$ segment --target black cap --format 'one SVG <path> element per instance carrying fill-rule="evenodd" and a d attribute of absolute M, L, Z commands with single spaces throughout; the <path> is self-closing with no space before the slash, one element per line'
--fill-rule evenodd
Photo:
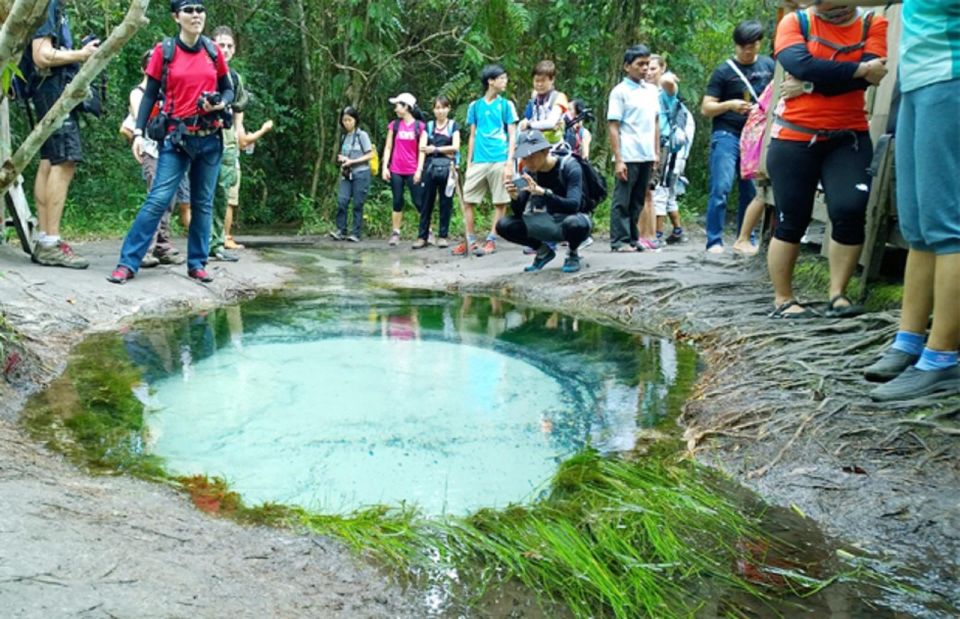
<path fill-rule="evenodd" d="M 542 150 L 550 149 L 551 145 L 539 130 L 532 129 L 522 132 L 518 137 L 515 152 L 515 158 L 522 159 L 528 157 L 533 154 Z"/>
<path fill-rule="evenodd" d="M 171 13 L 176 13 L 180 11 L 184 7 L 189 6 L 204 5 L 204 0 L 171 0 L 170 5 L 170 9 Z"/>

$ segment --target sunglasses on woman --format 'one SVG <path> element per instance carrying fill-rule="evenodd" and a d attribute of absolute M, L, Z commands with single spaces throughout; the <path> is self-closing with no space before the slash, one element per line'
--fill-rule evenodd
<path fill-rule="evenodd" d="M 196 14 L 201 14 L 205 13 L 205 7 L 198 5 L 193 5 L 189 6 L 186 6 L 180 9 L 180 11 L 189 15 Z"/>

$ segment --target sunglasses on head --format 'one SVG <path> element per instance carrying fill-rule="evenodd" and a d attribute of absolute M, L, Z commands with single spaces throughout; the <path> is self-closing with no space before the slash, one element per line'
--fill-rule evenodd
<path fill-rule="evenodd" d="M 193 5 L 189 6 L 181 7 L 180 12 L 188 14 L 201 14 L 205 13 L 205 7 L 200 5 Z"/>

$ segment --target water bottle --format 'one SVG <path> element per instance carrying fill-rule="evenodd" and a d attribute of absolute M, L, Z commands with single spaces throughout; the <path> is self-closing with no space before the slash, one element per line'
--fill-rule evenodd
<path fill-rule="evenodd" d="M 456 169 L 453 163 L 451 163 L 447 181 L 445 189 L 445 196 L 449 198 L 453 196 L 455 191 L 457 179 L 456 178 Z"/>

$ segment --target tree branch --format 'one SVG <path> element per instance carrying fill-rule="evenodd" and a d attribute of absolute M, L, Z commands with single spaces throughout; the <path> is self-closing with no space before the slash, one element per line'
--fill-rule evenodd
<path fill-rule="evenodd" d="M 0 68 L 6 67 L 22 53 L 31 36 L 42 24 L 49 0 L 16 0 L 11 8 L 7 2 L 0 9 L 0 13 L 3 13 L 3 26 L 0 32 Z"/>
<path fill-rule="evenodd" d="M 132 0 L 129 10 L 123 20 L 113 31 L 108 38 L 99 48 L 82 66 L 79 72 L 67 86 L 62 95 L 24 141 L 13 156 L 9 160 L 5 161 L 0 169 L 0 194 L 6 191 L 17 178 L 46 140 L 63 124 L 74 108 L 83 102 L 87 95 L 90 84 L 109 62 L 134 35 L 142 27 L 150 21 L 144 16 L 150 0 Z"/>

